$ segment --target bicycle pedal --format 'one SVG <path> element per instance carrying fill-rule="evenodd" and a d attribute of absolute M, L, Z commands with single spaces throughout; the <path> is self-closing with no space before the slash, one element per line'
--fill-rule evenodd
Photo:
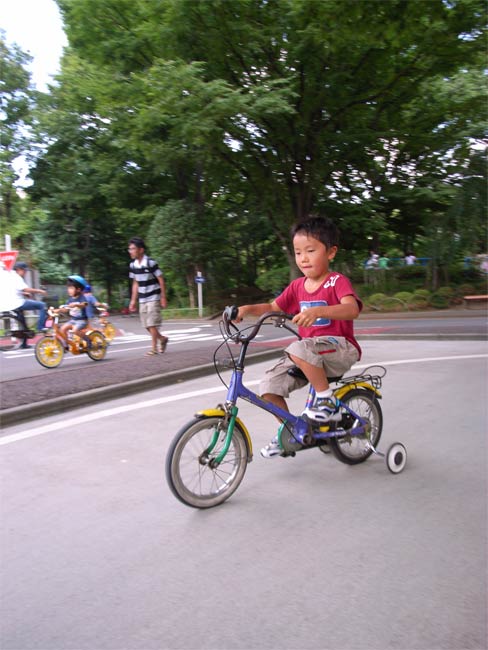
<path fill-rule="evenodd" d="M 283 451 L 280 455 L 280 457 L 286 458 L 289 457 L 294 457 L 296 456 L 296 452 L 294 451 L 287 452 Z"/>

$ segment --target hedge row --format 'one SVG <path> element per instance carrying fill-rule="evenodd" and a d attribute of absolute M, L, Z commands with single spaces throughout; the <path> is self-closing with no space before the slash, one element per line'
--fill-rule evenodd
<path fill-rule="evenodd" d="M 390 296 L 384 293 L 375 293 L 365 299 L 365 303 L 371 310 L 382 311 L 405 311 L 424 310 L 429 308 L 438 309 L 443 309 L 462 304 L 464 295 L 471 295 L 476 293 L 476 289 L 473 285 L 465 284 L 454 288 L 449 286 L 441 287 L 436 292 L 431 292 L 425 289 L 418 289 L 412 292 L 406 291 L 400 291 Z"/>

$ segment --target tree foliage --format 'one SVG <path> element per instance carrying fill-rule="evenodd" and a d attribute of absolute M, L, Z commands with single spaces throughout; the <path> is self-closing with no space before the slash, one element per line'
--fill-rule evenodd
<path fill-rule="evenodd" d="M 0 138 L 0 212 L 1 234 L 11 233 L 16 221 L 22 218 L 19 204 L 19 200 L 15 190 L 15 185 L 19 178 L 19 174 L 15 167 L 14 163 L 19 156 L 27 152 L 29 140 L 29 126 L 31 122 L 31 112 L 35 94 L 30 82 L 30 76 L 25 67 L 30 61 L 31 57 L 21 51 L 19 47 L 15 45 L 9 46 L 6 41 L 4 32 L 0 30 L 0 68 L 1 72 L 0 95 L 0 119 L 1 123 Z"/>
<path fill-rule="evenodd" d="M 41 200 L 49 215 L 49 236 L 65 249 L 70 237 L 58 227 L 67 220 L 76 228 L 78 256 L 71 259 L 80 266 L 94 255 L 101 261 L 96 274 L 109 266 L 102 246 L 117 243 L 134 234 L 147 235 L 164 268 L 164 258 L 185 294 L 190 290 L 190 278 L 200 269 L 224 287 L 255 283 L 262 272 L 291 260 L 288 234 L 291 223 L 323 210 L 339 222 L 345 255 L 361 257 L 370 245 L 383 246 L 386 240 L 402 248 L 429 241 L 433 219 L 442 221 L 445 236 L 469 212 L 472 237 L 462 245 L 473 251 L 483 245 L 483 215 L 475 206 L 475 196 L 486 203 L 486 197 L 471 173 L 483 166 L 484 150 L 474 154 L 473 143 L 483 138 L 487 78 L 483 72 L 486 5 L 482 0 L 429 0 L 425 2 L 361 0 L 237 0 L 233 3 L 219 0 L 59 0 L 70 45 L 58 82 L 42 112 L 40 136 L 50 143 L 38 161 L 32 198 Z"/>

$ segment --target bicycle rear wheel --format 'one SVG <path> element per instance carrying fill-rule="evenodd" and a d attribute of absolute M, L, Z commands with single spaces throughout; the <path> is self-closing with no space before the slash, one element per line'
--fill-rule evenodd
<path fill-rule="evenodd" d="M 166 476 L 170 489 L 177 498 L 188 506 L 199 508 L 210 508 L 221 504 L 233 494 L 243 479 L 247 466 L 248 459 L 244 433 L 238 423 L 235 424 L 232 440 L 228 451 L 221 463 L 215 467 L 211 467 L 211 462 L 222 450 L 227 431 L 224 418 L 218 417 L 202 417 L 192 420 L 177 433 L 168 451 L 166 461 Z M 207 452 L 216 431 L 219 439 L 211 452 Z"/>
<path fill-rule="evenodd" d="M 110 342 L 114 339 L 114 338 L 116 334 L 116 329 L 114 325 L 109 322 L 104 326 L 103 330 L 103 334 L 109 343 Z"/>
<path fill-rule="evenodd" d="M 24 338 L 20 333 L 24 329 L 20 321 L 16 317 L 9 315 L 4 315 L 0 320 L 0 351 L 9 351 L 18 348 L 21 344 Z"/>
<path fill-rule="evenodd" d="M 107 343 L 103 334 L 98 331 L 92 331 L 87 335 L 90 340 L 91 345 L 87 350 L 87 354 L 91 359 L 96 361 L 101 360 L 105 357 L 107 349 Z"/>
<path fill-rule="evenodd" d="M 328 439 L 332 451 L 338 460 L 349 465 L 354 465 L 365 461 L 373 452 L 371 445 L 376 447 L 380 440 L 383 424 L 383 417 L 378 398 L 373 391 L 364 389 L 351 389 L 341 400 L 358 416 L 367 423 L 367 432 L 362 435 L 350 435 L 347 431 L 360 426 L 360 421 L 348 412 L 344 412 L 341 424 L 346 430 L 346 435 L 334 437 Z"/>
<path fill-rule="evenodd" d="M 64 348 L 60 341 L 54 336 L 44 336 L 36 343 L 35 350 L 35 356 L 37 361 L 44 367 L 49 369 L 54 368 L 60 365 L 64 357 Z"/>

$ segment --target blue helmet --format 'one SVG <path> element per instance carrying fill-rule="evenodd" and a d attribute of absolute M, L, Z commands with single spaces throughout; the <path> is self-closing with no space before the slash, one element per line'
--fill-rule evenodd
<path fill-rule="evenodd" d="M 92 290 L 91 286 L 90 284 L 86 284 L 84 290 L 86 292 L 91 292 Z"/>
<path fill-rule="evenodd" d="M 82 290 L 86 290 L 87 283 L 85 279 L 81 276 L 79 275 L 71 275 L 67 277 L 68 283 L 69 283 Z"/>

